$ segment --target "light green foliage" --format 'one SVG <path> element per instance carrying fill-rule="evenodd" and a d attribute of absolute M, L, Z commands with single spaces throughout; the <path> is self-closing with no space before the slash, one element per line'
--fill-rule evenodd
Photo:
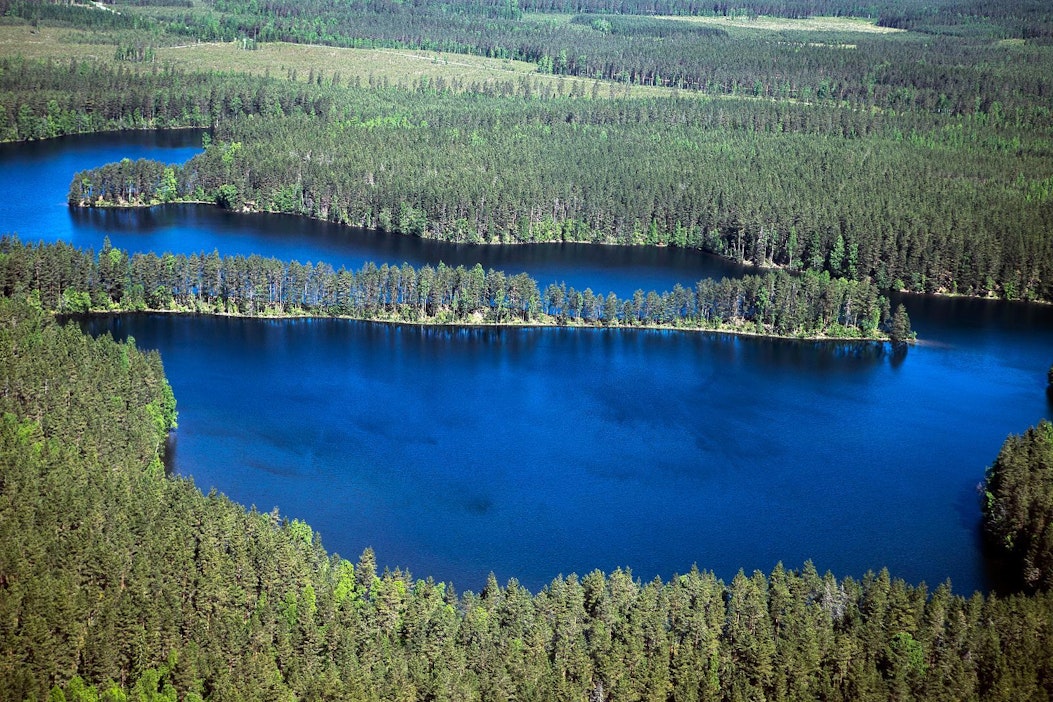
<path fill-rule="evenodd" d="M 235 209 L 240 206 L 239 192 L 237 185 L 227 183 L 219 186 L 216 192 L 216 196 L 215 200 L 217 205 L 226 209 Z"/>
<path fill-rule="evenodd" d="M 334 588 L 334 598 L 336 603 L 340 604 L 349 597 L 354 598 L 356 590 L 355 575 L 355 571 L 354 566 L 351 562 L 341 559 L 337 569 L 338 577 L 336 585 Z"/>
<path fill-rule="evenodd" d="M 63 296 L 61 308 L 63 312 L 80 313 L 88 312 L 91 308 L 91 298 L 89 293 L 75 290 L 70 287 L 63 292 Z"/>
<path fill-rule="evenodd" d="M 289 524 L 288 529 L 293 539 L 310 547 L 314 536 L 313 531 L 309 525 L 298 519 L 293 519 Z"/>
<path fill-rule="evenodd" d="M 907 672 L 917 675 L 924 674 L 926 667 L 926 658 L 922 644 L 913 638 L 912 634 L 905 632 L 898 632 L 892 638 L 890 645 L 890 650 L 898 665 L 904 666 Z"/>
<path fill-rule="evenodd" d="M 231 141 L 225 147 L 221 159 L 224 166 L 231 167 L 234 163 L 235 159 L 242 148 L 242 144 L 237 141 Z"/>
<path fill-rule="evenodd" d="M 166 167 L 163 172 L 162 179 L 157 191 L 158 199 L 163 203 L 169 203 L 176 199 L 178 195 L 178 184 L 174 168 L 170 167 Z"/>

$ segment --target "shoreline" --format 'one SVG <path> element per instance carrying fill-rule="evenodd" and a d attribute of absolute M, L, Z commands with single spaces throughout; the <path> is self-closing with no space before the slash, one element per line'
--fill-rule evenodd
<path fill-rule="evenodd" d="M 879 343 L 883 345 L 892 343 L 888 336 L 874 337 L 847 337 L 804 335 L 785 335 L 765 333 L 732 327 L 721 327 L 711 328 L 695 326 L 655 325 L 612 325 L 581 323 L 560 323 L 553 318 L 519 322 L 453 321 L 441 321 L 434 319 L 415 320 L 360 317 L 350 315 L 308 313 L 254 314 L 161 309 L 143 309 L 139 310 L 93 310 L 86 312 L 71 312 L 51 311 L 54 316 L 62 318 L 76 318 L 128 315 L 150 315 L 193 316 L 280 321 L 297 320 L 342 320 L 405 327 L 459 328 L 468 329 L 554 329 L 632 331 L 659 331 L 738 336 L 791 341 L 849 343 Z M 916 338 L 905 342 L 910 346 L 920 342 Z"/>
<path fill-rule="evenodd" d="M 187 125 L 178 125 L 176 126 L 137 126 L 121 128 L 111 128 L 98 130 L 90 129 L 66 132 L 52 136 L 26 139 L 0 139 L 0 144 L 27 144 L 47 142 L 69 137 L 112 134 L 120 134 L 126 132 L 165 132 L 198 130 L 209 133 L 213 128 L 209 126 Z"/>
<path fill-rule="evenodd" d="M 169 202 L 140 203 L 102 203 L 68 202 L 68 207 L 89 210 L 130 210 L 186 204 L 211 206 L 227 212 L 246 215 L 265 214 L 295 217 L 332 225 L 377 232 L 387 236 L 411 237 L 427 241 L 433 241 L 456 246 L 523 246 L 536 245 L 540 246 L 566 244 L 635 248 L 643 249 L 654 248 L 678 248 L 703 254 L 742 268 L 744 273 L 761 273 L 775 271 L 799 272 L 778 264 L 761 265 L 740 261 L 702 248 L 692 247 L 677 247 L 671 244 L 629 244 L 613 242 L 598 242 L 585 240 L 515 241 L 495 241 L 459 242 L 432 236 L 422 236 L 330 220 L 315 216 L 244 206 L 239 209 L 226 209 L 209 200 L 180 199 Z M 1053 304 L 1053 300 L 1036 299 L 1032 300 L 1003 298 L 993 295 L 975 295 L 946 291 L 926 292 L 889 288 L 883 294 L 901 294 L 917 296 L 930 295 L 943 298 L 955 298 L 988 301 L 1049 305 Z"/>

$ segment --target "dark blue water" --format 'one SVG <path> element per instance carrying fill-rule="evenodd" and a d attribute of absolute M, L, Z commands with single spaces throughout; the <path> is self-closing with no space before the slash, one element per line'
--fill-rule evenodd
<path fill-rule="evenodd" d="M 386 326 L 337 320 L 279 321 L 143 316 L 91 320 L 89 330 L 134 336 L 141 346 L 160 349 L 180 407 L 174 464 L 205 489 L 214 485 L 237 501 L 306 520 L 321 532 L 326 547 L 352 558 L 371 544 L 382 562 L 477 590 L 490 570 L 537 588 L 557 574 L 627 566 L 644 579 L 686 571 L 694 562 L 729 580 L 739 568 L 769 570 L 779 561 L 796 567 L 811 557 L 820 569 L 854 577 L 885 566 L 910 582 L 951 580 L 959 593 L 986 587 L 978 539 L 977 485 L 1008 432 L 1019 432 L 1049 412 L 1043 378 L 1053 344 L 1053 310 L 1002 306 L 972 346 L 973 335 L 950 320 L 921 318 L 919 326 L 940 339 L 895 359 L 881 346 L 821 344 L 667 332 L 539 329 L 453 329 Z"/>
<path fill-rule="evenodd" d="M 327 547 L 353 559 L 368 544 L 377 550 L 380 562 L 477 590 L 490 570 L 537 588 L 557 574 L 629 566 L 639 578 L 667 577 L 696 563 L 729 579 L 740 568 L 769 570 L 778 560 L 795 567 L 810 557 L 820 570 L 855 576 L 885 566 L 910 582 L 952 580 L 959 593 L 985 588 L 976 486 L 1006 436 L 1051 415 L 1044 374 L 1053 360 L 1053 307 L 907 296 L 904 300 L 923 343 L 897 358 L 880 346 L 820 344 L 678 333 L 548 329 L 424 329 L 327 320 L 275 321 L 153 316 L 90 320 L 89 330 L 134 336 L 141 346 L 160 349 L 180 406 L 173 464 L 205 489 L 213 486 L 240 502 L 306 520 L 320 532 Z M 261 254 L 345 263 L 379 250 L 389 262 L 464 262 L 446 255 L 461 250 L 466 257 L 506 256 L 533 274 L 604 289 L 665 288 L 706 275 L 709 258 L 659 250 L 637 271 L 623 250 L 603 247 L 454 247 L 281 218 L 239 216 L 204 208 L 71 214 L 62 203 L 71 171 L 130 154 L 178 160 L 187 154 L 170 144 L 68 141 L 0 149 L 0 183 L 14 188 L 33 178 L 58 185 L 33 207 L 31 189 L 0 202 L 0 230 L 97 247 L 105 234 L 122 248 Z"/>
<path fill-rule="evenodd" d="M 100 166 L 126 157 L 135 160 L 142 158 L 154 159 L 169 163 L 182 163 L 201 151 L 202 130 L 178 130 L 169 132 L 153 131 L 139 131 L 73 136 L 29 143 L 0 143 L 0 184 L 6 196 L 0 200 L 0 232 L 20 235 L 24 240 L 67 241 L 83 247 L 101 248 L 104 232 L 91 231 L 74 223 L 67 201 L 69 186 L 76 172 Z"/>
<path fill-rule="evenodd" d="M 140 132 L 74 137 L 24 144 L 0 144 L 0 215 L 0 233 L 16 233 L 25 241 L 66 241 L 82 248 L 100 249 L 107 235 L 113 245 L 130 252 L 182 253 L 188 254 L 218 250 L 221 255 L 259 255 L 287 260 L 324 261 L 337 268 L 359 269 L 365 262 L 422 265 L 480 265 L 512 273 L 529 271 L 543 287 L 552 282 L 564 282 L 581 290 L 590 287 L 597 293 L 615 292 L 624 299 L 637 290 L 670 290 L 676 282 L 689 287 L 704 277 L 740 276 L 745 268 L 701 252 L 676 249 L 560 244 L 505 246 L 458 245 L 347 227 L 290 216 L 265 214 L 247 215 L 223 211 L 208 205 L 176 205 L 146 209 L 114 210 L 70 209 L 65 202 L 73 173 L 127 157 L 183 162 L 200 150 L 202 131 L 189 130 L 174 132 Z"/>

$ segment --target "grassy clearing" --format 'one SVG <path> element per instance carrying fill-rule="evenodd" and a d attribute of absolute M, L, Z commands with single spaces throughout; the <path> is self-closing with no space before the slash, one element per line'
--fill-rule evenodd
<path fill-rule="evenodd" d="M 905 32 L 905 30 L 878 26 L 875 20 L 860 18 L 830 17 L 818 17 L 802 19 L 794 19 L 764 16 L 748 17 L 744 16 L 708 17 L 662 16 L 658 19 L 706 24 L 714 27 L 748 29 L 769 32 L 794 31 L 815 32 L 886 34 Z"/>
<path fill-rule="evenodd" d="M 413 86 L 424 77 L 433 82 L 441 77 L 449 87 L 458 80 L 463 89 L 488 83 L 513 83 L 519 86 L 528 80 L 535 90 L 567 95 L 574 91 L 599 98 L 619 97 L 664 96 L 674 94 L 671 88 L 623 85 L 605 81 L 539 74 L 534 63 L 422 51 L 386 49 L 348 49 L 325 46 L 278 43 L 261 44 L 257 50 L 246 51 L 237 43 L 220 43 L 198 43 L 156 48 L 157 64 L 169 65 L 192 71 L 220 71 L 286 78 L 295 75 L 297 80 L 306 81 L 313 74 L 327 81 L 339 73 L 341 85 L 348 85 L 357 78 L 366 85 L 370 78 L 394 85 Z M 0 25 L 0 55 L 68 61 L 71 57 L 113 63 L 115 38 L 68 29 L 32 28 L 27 25 Z M 146 70 L 156 64 L 124 64 L 132 70 Z"/>
<path fill-rule="evenodd" d="M 86 33 L 73 30 L 39 27 L 35 28 L 25 25 L 0 25 L 0 56 L 21 56 L 25 58 L 65 60 L 72 58 L 113 62 L 115 47 L 114 43 L 92 43 L 88 41 Z"/>
<path fill-rule="evenodd" d="M 440 78 L 451 88 L 457 80 L 462 90 L 493 84 L 512 83 L 518 95 L 523 93 L 523 84 L 529 82 L 533 91 L 561 95 L 577 94 L 588 98 L 695 96 L 704 99 L 755 100 L 752 96 L 711 96 L 666 87 L 628 86 L 614 82 L 537 73 L 535 64 L 524 62 L 455 54 L 393 49 L 352 49 L 276 42 L 261 44 L 257 50 L 245 50 L 236 42 L 222 42 L 156 47 L 156 64 L 124 63 L 129 70 L 150 70 L 157 66 L 172 65 L 188 71 L 221 71 L 307 81 L 311 75 L 329 82 L 339 73 L 340 85 L 347 86 L 358 80 L 365 86 L 370 80 L 408 87 L 414 86 L 423 78 L 434 81 Z M 60 28 L 33 28 L 27 25 L 0 25 L 0 55 L 66 61 L 72 58 L 114 63 L 114 46 L 118 40 L 116 36 Z"/>
<path fill-rule="evenodd" d="M 578 90 L 597 97 L 624 96 L 669 95 L 672 89 L 640 86 L 627 87 L 613 83 L 568 77 L 538 74 L 534 63 L 423 51 L 388 49 L 350 49 L 313 45 L 278 43 L 262 44 L 256 51 L 246 51 L 231 43 L 190 45 L 158 48 L 157 53 L 159 61 L 194 70 L 223 70 L 286 78 L 294 73 L 299 80 L 306 80 L 312 72 L 328 80 L 338 73 L 344 85 L 357 78 L 364 84 L 371 78 L 393 84 L 412 85 L 425 78 L 434 81 L 441 78 L 449 86 L 458 80 L 465 90 L 473 84 L 530 80 L 538 90 L 550 88 L 553 93 L 570 94 L 578 83 Z"/>

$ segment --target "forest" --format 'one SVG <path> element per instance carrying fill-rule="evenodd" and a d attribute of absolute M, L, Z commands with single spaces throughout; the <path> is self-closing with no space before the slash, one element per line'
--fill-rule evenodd
<path fill-rule="evenodd" d="M 1053 424 L 1044 420 L 1021 435 L 1008 438 L 998 456 L 987 472 L 983 505 L 985 531 L 995 553 L 1003 559 L 1007 571 L 1013 574 L 1020 588 L 1049 590 L 1053 585 Z M 1053 367 L 1049 375 L 1053 379 Z"/>
<path fill-rule="evenodd" d="M 1053 251 L 1047 233 L 1053 226 L 1053 201 L 1046 196 L 1048 155 L 981 147 L 983 129 L 972 125 L 928 137 L 940 143 L 886 136 L 888 125 L 850 124 L 836 133 L 809 133 L 807 124 L 794 124 L 797 108 L 738 111 L 709 103 L 675 100 L 608 102 L 600 106 L 452 95 L 420 100 L 398 92 L 377 105 L 320 114 L 235 120 L 217 126 L 211 147 L 163 180 L 159 164 L 116 164 L 74 176 L 69 197 L 72 205 L 151 204 L 175 200 L 208 201 L 230 209 L 293 213 L 350 225 L 465 243 L 507 243 L 565 241 L 701 248 L 736 260 L 875 282 L 879 287 L 1048 300 L 1053 293 Z M 943 145 L 945 138 L 973 143 L 976 149 Z"/>
<path fill-rule="evenodd" d="M 0 292 L 11 297 L 32 292 L 46 310 L 62 313 L 159 310 L 255 316 L 328 315 L 370 320 L 424 323 L 542 324 L 675 328 L 741 332 L 778 336 L 881 339 L 895 331 L 893 341 L 912 339 L 908 320 L 895 323 L 887 301 L 872 284 L 854 282 L 809 272 L 797 278 L 781 271 L 721 280 L 703 279 L 692 289 L 676 286 L 670 291 L 637 291 L 628 300 L 554 283 L 542 290 L 531 276 L 473 267 L 396 266 L 367 264 L 359 271 L 335 270 L 324 262 L 303 264 L 253 256 L 142 254 L 128 255 L 106 243 L 97 256 L 62 243 L 34 246 L 6 237 L 0 239 Z"/>
<path fill-rule="evenodd" d="M 704 569 L 642 583 L 627 570 L 560 576 L 534 595 L 512 579 L 502 586 L 492 576 L 479 594 L 377 566 L 378 555 L 367 549 L 353 562 L 326 552 L 317 534 L 304 522 L 240 507 L 214 492 L 204 495 L 188 479 L 166 476 L 160 466 L 166 433 L 175 423 L 175 405 L 157 356 L 105 337 L 93 339 L 45 314 L 32 294 L 0 298 L 0 687 L 9 699 L 91 700 L 312 699 L 399 700 L 593 699 L 597 700 L 904 699 L 927 700 L 1045 699 L 1053 694 L 1053 594 L 957 596 L 946 583 L 932 589 L 907 584 L 883 571 L 857 579 L 821 575 L 810 562 L 795 570 L 778 565 L 769 574 L 740 572 L 727 584 Z"/>
<path fill-rule="evenodd" d="M 885 108 L 973 110 L 974 95 L 987 105 L 996 100 L 1013 107 L 1033 99 L 1036 89 L 1048 95 L 1049 77 L 1040 66 L 1021 62 L 1007 67 L 1005 47 L 991 46 L 992 40 L 1020 39 L 1048 41 L 1053 35 L 1053 21 L 1046 6 L 1035 1 L 910 3 L 827 0 L 823 2 L 750 2 L 734 3 L 587 1 L 568 7 L 517 1 L 392 2 L 388 0 L 335 3 L 328 0 L 212 0 L 181 11 L 157 0 L 117 4 L 123 14 L 101 13 L 62 1 L 1 0 L 0 11 L 31 20 L 60 22 L 110 31 L 139 30 L 155 43 L 249 40 L 254 43 L 279 41 L 352 47 L 412 49 L 520 60 L 537 64 L 541 72 L 646 85 L 664 85 L 722 95 L 749 94 L 850 102 Z M 827 35 L 789 30 L 777 40 L 740 32 L 731 37 L 723 29 L 684 20 L 689 17 L 756 17 L 759 13 L 792 18 L 833 15 L 871 18 L 884 27 L 912 30 L 909 34 L 872 36 L 848 32 L 853 49 L 847 52 Z"/>

